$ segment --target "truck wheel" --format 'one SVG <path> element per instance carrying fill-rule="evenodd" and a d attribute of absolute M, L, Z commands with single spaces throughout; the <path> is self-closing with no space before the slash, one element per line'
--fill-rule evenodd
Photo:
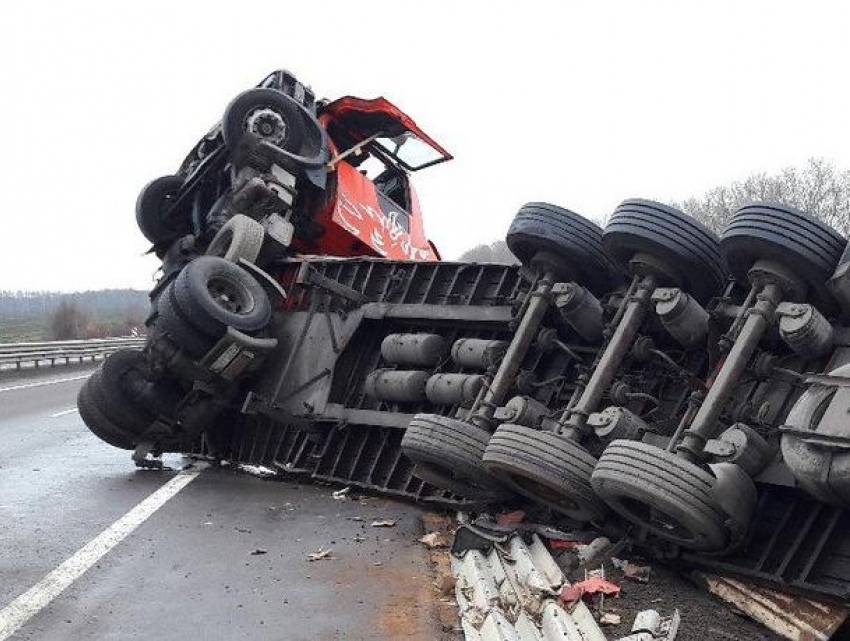
<path fill-rule="evenodd" d="M 606 449 L 600 458 L 591 478 L 592 485 L 598 495 L 613 509 L 627 520 L 660 538 L 690 550 L 715 551 L 723 549 L 729 541 L 729 533 L 725 525 L 726 517 L 712 496 L 712 488 L 716 480 L 709 472 L 665 450 L 637 441 L 615 440 Z"/>
<path fill-rule="evenodd" d="M 165 221 L 164 215 L 183 183 L 183 179 L 179 176 L 163 176 L 152 181 L 143 188 L 136 201 L 136 217 L 137 223 L 144 236 L 154 245 L 159 245 L 171 242 L 190 231 L 188 221 Z"/>
<path fill-rule="evenodd" d="M 271 303 L 264 289 L 248 272 L 228 260 L 213 256 L 201 256 L 191 262 L 182 270 L 173 283 L 173 300 L 182 316 L 204 333 L 216 340 L 225 334 L 228 326 L 249 334 L 265 329 L 271 318 Z"/>
<path fill-rule="evenodd" d="M 463 482 L 456 481 L 451 475 L 447 475 L 432 465 L 420 462 L 415 465 L 414 475 L 433 486 L 445 490 L 469 500 L 485 502 L 492 502 L 502 498 L 502 493 L 488 489 L 479 489 Z"/>
<path fill-rule="evenodd" d="M 214 346 L 218 339 L 211 337 L 195 326 L 179 308 L 175 300 L 172 283 L 163 291 L 158 300 L 158 318 L 156 326 L 156 330 L 164 333 L 171 337 L 175 344 L 193 359 L 200 359 Z"/>
<path fill-rule="evenodd" d="M 477 498 L 483 493 L 492 493 L 495 498 L 504 488 L 483 466 L 482 457 L 491 433 L 485 430 L 462 421 L 438 415 L 424 414 L 417 414 L 411 421 L 402 440 L 402 448 L 405 454 L 418 465 L 422 464 L 427 469 L 434 472 L 431 477 L 437 481 L 437 475 L 451 480 L 453 487 L 443 487 L 462 496 Z"/>
<path fill-rule="evenodd" d="M 597 498 L 590 484 L 590 478 L 597 460 L 579 444 L 553 433 L 513 424 L 503 424 L 493 433 L 482 459 L 489 470 L 513 490 L 572 518 L 581 521 L 594 521 L 602 517 L 606 511 L 604 504 Z"/>
<path fill-rule="evenodd" d="M 621 203 L 610 217 L 603 232 L 602 243 L 606 251 L 624 270 L 628 271 L 630 260 L 638 253 L 647 254 L 674 268 L 676 273 L 669 273 L 668 284 L 681 287 L 702 303 L 721 291 L 727 280 L 726 269 L 717 236 L 693 218 L 674 208 L 652 201 L 640 199 L 630 199 Z"/>
<path fill-rule="evenodd" d="M 93 386 L 98 384 L 93 380 L 96 374 L 87 380 L 78 393 L 77 404 L 80 416 L 91 432 L 101 440 L 114 447 L 122 449 L 131 450 L 135 448 L 131 434 L 120 428 L 108 418 L 105 415 L 94 399 L 92 392 Z"/>
<path fill-rule="evenodd" d="M 266 88 L 254 88 L 239 94 L 226 108 L 222 121 L 222 130 L 224 141 L 228 148 L 235 150 L 246 131 L 287 151 L 297 153 L 302 145 L 304 133 L 304 124 L 300 109 L 292 99 L 277 90 Z"/>
<path fill-rule="evenodd" d="M 144 360 L 144 356 L 141 352 L 133 350 L 119 350 L 107 356 L 99 369 L 90 379 L 92 397 L 103 412 L 111 421 L 126 431 L 134 434 L 143 432 L 148 428 L 155 418 L 139 400 L 142 387 L 148 384 L 137 369 Z"/>
<path fill-rule="evenodd" d="M 548 203 L 532 202 L 523 206 L 516 215 L 506 235 L 508 247 L 524 265 L 530 265 L 539 252 L 547 252 L 567 261 L 572 268 L 572 274 L 558 274 L 562 279 L 575 278 L 578 283 L 587 287 L 598 296 L 609 291 L 618 279 L 617 269 L 606 255 L 601 242 L 602 230 L 594 223 L 571 211 Z"/>
<path fill-rule="evenodd" d="M 787 266 L 808 285 L 810 295 L 817 306 L 827 314 L 834 310 L 834 303 L 825 285 L 833 273 L 847 244 L 841 235 L 828 225 L 801 211 L 786 205 L 770 203 L 752 203 L 737 210 L 721 234 L 721 248 L 733 274 L 740 282 L 747 283 L 747 271 L 760 259 L 773 260 Z"/>
<path fill-rule="evenodd" d="M 243 214 L 236 214 L 227 221 L 219 230 L 207 248 L 206 253 L 208 255 L 221 257 L 236 264 L 241 258 L 254 263 L 259 255 L 265 237 L 265 229 L 259 222 Z"/>

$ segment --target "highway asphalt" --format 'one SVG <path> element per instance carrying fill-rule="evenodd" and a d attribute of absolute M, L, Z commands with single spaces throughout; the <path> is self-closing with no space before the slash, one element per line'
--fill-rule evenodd
<path fill-rule="evenodd" d="M 442 636 L 437 619 L 429 563 L 420 544 L 422 511 L 415 506 L 372 497 L 337 500 L 331 496 L 335 488 L 268 480 L 230 470 L 197 465 L 185 471 L 143 471 L 134 469 L 128 453 L 109 447 L 89 433 L 75 409 L 76 394 L 92 367 L 60 367 L 24 375 L 0 377 L 0 639 L 128 639 L 146 637 L 166 639 L 438 639 Z M 372 527 L 373 520 L 395 519 L 395 527 Z M 174 456 L 166 461 L 177 469 L 191 462 Z M 330 556 L 310 562 L 307 555 L 329 549 Z"/>

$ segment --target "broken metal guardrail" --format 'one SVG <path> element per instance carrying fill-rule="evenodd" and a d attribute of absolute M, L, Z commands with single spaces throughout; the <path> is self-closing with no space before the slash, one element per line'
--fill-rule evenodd
<path fill-rule="evenodd" d="M 0 344 L 0 369 L 7 365 L 14 365 L 19 371 L 24 363 L 31 363 L 37 368 L 48 362 L 52 368 L 58 362 L 68 364 L 74 359 L 81 363 L 86 359 L 94 360 L 98 357 L 103 357 L 120 349 L 133 348 L 141 348 L 145 342 L 145 337 L 134 337 L 130 336 L 98 339 L 37 342 L 13 343 Z"/>

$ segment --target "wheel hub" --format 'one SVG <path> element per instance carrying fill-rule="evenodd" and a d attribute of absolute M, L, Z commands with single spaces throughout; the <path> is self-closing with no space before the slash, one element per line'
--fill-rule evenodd
<path fill-rule="evenodd" d="M 224 309 L 235 314 L 240 314 L 247 313 L 252 307 L 253 302 L 242 289 L 236 286 L 227 279 L 221 278 L 213 278 L 208 282 L 207 287 L 210 294 L 215 301 Z"/>
<path fill-rule="evenodd" d="M 279 113 L 269 108 L 261 108 L 251 112 L 246 118 L 245 127 L 246 131 L 275 144 L 279 145 L 286 140 L 288 129 L 286 122 Z"/>

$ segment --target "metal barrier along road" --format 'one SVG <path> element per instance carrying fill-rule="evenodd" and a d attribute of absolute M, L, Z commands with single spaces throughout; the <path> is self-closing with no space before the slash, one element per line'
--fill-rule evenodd
<path fill-rule="evenodd" d="M 73 360 L 77 360 L 81 363 L 86 359 L 94 360 L 98 357 L 102 357 L 120 349 L 131 348 L 141 348 L 145 341 L 145 337 L 119 337 L 113 338 L 60 341 L 17 343 L 0 343 L 0 370 L 5 366 L 14 364 L 18 370 L 24 363 L 30 363 L 37 367 L 49 362 L 50 366 L 55 366 L 57 362 L 69 363 Z"/>

